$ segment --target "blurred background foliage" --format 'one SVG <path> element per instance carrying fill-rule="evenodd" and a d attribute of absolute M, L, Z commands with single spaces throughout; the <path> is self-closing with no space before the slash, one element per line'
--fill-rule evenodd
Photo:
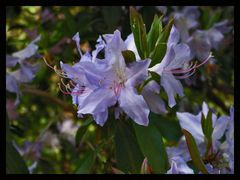
<path fill-rule="evenodd" d="M 126 168 L 127 164 L 117 164 L 116 158 L 120 159 L 125 157 L 114 150 L 116 150 L 115 146 L 124 146 L 124 141 L 135 137 L 129 133 L 127 137 L 114 129 L 120 123 L 110 118 L 103 129 L 92 122 L 91 117 L 86 117 L 82 119 L 77 118 L 76 107 L 73 106 L 71 97 L 60 92 L 57 83 L 61 80 L 51 69 L 47 67 L 42 59 L 38 59 L 42 66 L 37 73 L 35 79 L 30 83 L 21 85 L 22 96 L 20 98 L 20 104 L 15 108 L 14 103 L 15 95 L 7 92 L 6 106 L 9 122 L 9 128 L 11 132 L 13 142 L 23 157 L 28 167 L 34 167 L 32 173 L 112 173 L 112 167 L 121 167 Z M 55 6 L 51 7 L 43 6 L 30 6 L 14 7 L 6 7 L 6 54 L 11 54 L 26 47 L 28 43 L 40 34 L 42 38 L 39 43 L 39 53 L 45 56 L 49 63 L 59 67 L 60 60 L 70 64 L 78 61 L 79 57 L 71 37 L 78 31 L 81 38 L 81 47 L 83 51 L 94 49 L 97 38 L 100 34 L 112 33 L 116 29 L 121 30 L 123 40 L 130 34 L 129 7 L 123 6 L 111 6 L 101 7 L 93 6 L 87 7 L 65 6 Z M 200 68 L 193 78 L 193 83 L 187 83 L 183 81 L 185 96 L 177 99 L 177 104 L 173 109 L 168 108 L 168 114 L 164 115 L 150 114 L 150 121 L 154 122 L 161 133 L 165 144 L 170 146 L 176 144 L 182 134 L 179 124 L 176 118 L 176 111 L 198 112 L 203 100 L 222 114 L 229 114 L 229 108 L 233 103 L 234 94 L 233 89 L 234 85 L 233 34 L 233 30 L 225 35 L 219 51 L 213 51 L 216 61 Z M 199 29 L 207 29 L 217 22 L 226 19 L 233 25 L 233 7 L 211 7 L 203 6 L 199 8 L 201 14 L 199 20 L 200 25 Z M 156 7 L 146 6 L 138 9 L 142 15 L 148 32 L 155 14 L 163 14 Z M 167 7 L 166 18 L 174 11 L 174 7 Z M 114 140 L 114 133 L 120 133 L 121 139 Z M 137 155 L 137 150 L 133 154 Z"/>

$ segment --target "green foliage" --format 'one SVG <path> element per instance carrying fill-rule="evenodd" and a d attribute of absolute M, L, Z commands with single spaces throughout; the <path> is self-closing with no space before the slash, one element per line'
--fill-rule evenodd
<path fill-rule="evenodd" d="M 192 135 L 187 130 L 183 129 L 182 131 L 186 139 L 187 144 L 190 155 L 194 164 L 198 169 L 200 171 L 205 174 L 209 174 L 202 160 L 198 149 L 195 141 Z"/>
<path fill-rule="evenodd" d="M 6 125 L 6 173 L 11 174 L 29 174 L 29 173 L 28 169 L 23 159 L 19 153 L 15 148 L 12 143 L 9 127 L 9 123 L 7 118 Z"/>
<path fill-rule="evenodd" d="M 88 155 L 85 155 L 84 159 L 78 164 L 80 164 L 75 173 L 78 174 L 88 174 L 90 173 L 96 157 L 96 152 L 94 151 L 90 151 L 90 152 L 86 154 Z"/>
<path fill-rule="evenodd" d="M 120 122 L 116 122 L 115 135 L 115 143 L 117 166 L 118 168 L 126 173 L 138 173 L 140 172 L 141 164 L 144 158 L 142 152 L 141 152 L 135 135 L 132 130 L 132 128 L 129 123 L 128 125 L 126 122 L 122 122 L 121 120 L 117 120 Z"/>
<path fill-rule="evenodd" d="M 233 70 L 234 63 L 233 58 L 233 33 L 227 33 L 219 50 L 214 52 L 216 63 L 206 65 L 196 72 L 192 78 L 196 79 L 196 83 L 190 83 L 190 87 L 182 80 L 185 97 L 180 99 L 174 108 L 168 108 L 168 115 L 157 115 L 150 112 L 150 127 L 144 127 L 130 124 L 130 120 L 116 120 L 111 117 L 103 127 L 98 126 L 95 122 L 77 117 L 77 108 L 72 105 L 72 97 L 61 94 L 57 85 L 60 80 L 54 72 L 43 63 L 42 59 L 30 60 L 39 62 L 40 68 L 35 79 L 25 87 L 21 87 L 23 94 L 20 98 L 20 103 L 16 109 L 8 112 L 11 115 L 18 114 L 6 120 L 6 173 L 29 173 L 27 167 L 31 166 L 36 159 L 32 159 L 32 152 L 25 152 L 22 157 L 13 145 L 13 140 L 20 149 L 24 149 L 26 141 L 35 144 L 39 139 L 43 142 L 37 166 L 33 172 L 38 174 L 53 173 L 61 174 L 80 173 L 113 173 L 113 166 L 119 169 L 118 173 L 139 173 L 144 159 L 148 158 L 148 165 L 152 167 L 154 173 L 164 173 L 169 167 L 166 156 L 165 147 L 176 144 L 182 134 L 179 124 L 176 120 L 176 111 L 187 111 L 192 112 L 199 108 L 196 104 L 201 104 L 203 98 L 221 114 L 226 114 L 233 102 L 234 75 Z M 64 6 L 33 6 L 15 7 L 10 5 L 6 10 L 6 53 L 11 54 L 24 48 L 38 33 L 43 37 L 39 43 L 39 53 L 45 56 L 50 64 L 59 67 L 59 60 L 72 64 L 80 59 L 76 51 L 75 44 L 71 39 L 76 32 L 80 33 L 82 50 L 86 53 L 86 49 L 94 50 L 97 38 L 101 34 L 113 33 L 115 29 L 120 28 L 123 40 L 130 34 L 132 29 L 139 54 L 142 59 L 151 58 L 151 67 L 160 62 L 165 55 L 168 37 L 174 20 L 163 21 L 164 17 L 169 16 L 174 8 L 168 7 L 167 14 L 163 15 L 151 6 L 144 7 L 137 12 L 134 8 L 111 6 L 98 7 Z M 215 23 L 227 19 L 233 22 L 233 7 L 215 7 L 204 6 L 199 7 L 201 14 L 199 25 L 199 29 L 208 29 Z M 212 124 L 207 118 L 202 120 L 205 137 L 210 137 Z M 195 158 L 194 162 L 189 162 L 197 174 L 201 163 L 197 155 L 191 151 Z M 129 64 L 137 58 L 131 51 L 124 51 L 123 55 Z M 160 85 L 160 76 L 153 72 L 149 72 L 150 78 L 145 81 L 142 87 L 153 79 Z M 64 132 L 63 130 L 70 126 L 62 126 L 67 121 L 80 128 Z M 7 99 L 15 99 L 15 95 L 7 91 Z M 94 145 L 90 150 L 89 145 Z M 161 94 L 165 92 L 161 88 Z M 190 138 L 190 144 L 194 144 Z M 105 142 L 104 146 L 99 145 Z M 208 145 L 212 144 L 209 140 Z"/>
<path fill-rule="evenodd" d="M 132 7 L 130 7 L 130 21 L 131 29 L 133 33 L 134 39 L 139 55 L 142 58 L 140 59 L 144 59 L 148 57 L 148 53 L 147 38 L 145 26 L 141 15 Z"/>
<path fill-rule="evenodd" d="M 203 132 L 206 138 L 210 141 L 212 134 L 213 130 L 212 121 L 212 113 L 209 109 L 206 119 L 205 117 L 203 113 L 202 112 L 202 116 L 201 123 Z"/>
<path fill-rule="evenodd" d="M 165 146 L 162 139 L 162 136 L 153 123 L 152 124 L 150 120 L 150 124 L 146 127 L 138 125 L 134 122 L 134 127 L 138 142 L 140 147 L 143 154 L 148 160 L 149 164 L 152 168 L 154 173 L 164 173 L 169 169 L 169 165 L 168 158 L 166 153 Z"/>
<path fill-rule="evenodd" d="M 125 50 L 127 51 L 122 51 L 122 54 L 126 62 L 129 63 L 136 61 L 136 58 L 134 52 L 133 52 L 129 50 Z"/>

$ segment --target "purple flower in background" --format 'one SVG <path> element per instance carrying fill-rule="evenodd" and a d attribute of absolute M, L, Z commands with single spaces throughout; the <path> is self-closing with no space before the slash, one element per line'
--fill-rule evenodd
<path fill-rule="evenodd" d="M 190 35 L 189 32 L 189 30 L 196 28 L 198 25 L 199 24 L 197 20 L 199 18 L 200 14 L 200 13 L 197 6 L 185 6 L 187 7 L 182 7 L 184 8 L 180 11 L 175 11 L 173 14 L 174 19 L 174 23 L 176 27 L 179 31 L 181 40 L 183 42 L 187 42 L 188 39 Z"/>
<path fill-rule="evenodd" d="M 73 81 L 74 87 L 69 93 L 74 97 L 73 103 L 78 104 L 78 113 L 81 117 L 82 114 L 92 114 L 97 124 L 103 126 L 107 119 L 108 115 L 108 107 L 111 107 L 117 104 L 127 115 L 137 123 L 141 125 L 148 125 L 148 121 L 149 109 L 142 95 L 138 94 L 135 88 L 138 85 L 147 78 L 147 70 L 151 60 L 142 60 L 126 65 L 125 61 L 122 55 L 122 51 L 127 50 L 126 44 L 124 42 L 121 38 L 120 31 L 116 30 L 113 35 L 105 35 L 104 38 L 106 45 L 105 46 L 101 39 L 98 39 L 99 46 L 97 46 L 94 55 L 94 59 L 88 52 L 82 56 L 80 61 L 71 67 L 62 63 L 61 66 L 65 76 L 69 78 Z M 101 60 L 97 58 L 97 54 L 103 46 L 105 49 L 105 58 Z M 75 37 L 77 43 L 81 40 Z"/>
<path fill-rule="evenodd" d="M 183 89 L 183 88 L 179 80 L 176 80 L 176 79 L 173 74 L 172 69 L 182 68 L 186 62 L 187 63 L 190 59 L 190 51 L 189 47 L 185 44 L 183 43 L 179 43 L 178 45 L 179 37 L 179 33 L 175 27 L 174 25 L 171 30 L 167 44 L 167 50 L 162 62 L 157 64 L 148 70 L 158 73 L 161 77 L 161 84 L 167 93 L 168 97 L 168 103 L 170 107 L 172 107 L 176 104 L 174 96 L 175 94 L 179 94 L 180 96 L 184 96 Z"/>
<path fill-rule="evenodd" d="M 188 167 L 187 163 L 179 156 L 174 156 L 176 157 L 172 157 L 171 160 L 171 166 L 169 170 L 168 170 L 166 174 L 194 174 L 193 170 L 192 169 Z"/>
<path fill-rule="evenodd" d="M 210 29 L 206 30 L 196 30 L 187 41 L 187 42 L 191 49 L 191 55 L 192 57 L 196 57 L 200 60 L 202 61 L 207 58 L 207 57 L 212 49 L 218 50 L 220 45 L 224 38 L 224 33 L 226 33 L 230 31 L 231 27 L 227 26 L 228 21 L 226 20 L 219 22 L 214 24 Z"/>
<path fill-rule="evenodd" d="M 21 93 L 19 90 L 19 84 L 22 83 L 26 83 L 32 81 L 39 67 L 38 63 L 32 64 L 26 60 L 30 59 L 28 58 L 35 57 L 33 56 L 38 57 L 37 51 L 39 47 L 35 44 L 40 40 L 40 36 L 39 36 L 35 39 L 24 49 L 14 53 L 11 56 L 9 55 L 6 56 L 6 68 L 10 68 L 15 67 L 19 62 L 20 68 L 14 71 L 8 72 L 7 70 L 6 75 L 6 89 L 10 92 L 17 93 L 17 97 L 15 103 L 16 104 L 20 103 L 19 102 L 19 95 L 20 97 Z"/>
<path fill-rule="evenodd" d="M 160 85 L 159 85 L 154 81 L 150 81 L 149 83 L 145 85 L 143 89 L 142 94 L 149 107 L 151 111 L 158 114 L 162 114 L 167 112 L 164 101 L 161 99 L 159 94 L 160 92 Z M 128 50 L 131 50 L 135 54 L 137 62 L 138 60 L 139 62 L 141 58 L 140 57 L 137 50 L 134 40 L 133 34 L 131 33 L 127 38 L 125 41 L 126 46 Z"/>
<path fill-rule="evenodd" d="M 209 56 L 200 64 L 192 64 L 192 62 L 189 66 L 189 62 L 191 59 L 191 54 L 190 49 L 188 45 L 184 43 L 178 43 L 179 41 L 180 36 L 178 31 L 173 24 L 168 40 L 167 45 L 167 50 L 165 55 L 162 61 L 149 69 L 151 71 L 153 71 L 157 73 L 161 76 L 161 80 L 160 84 L 162 85 L 168 96 L 168 106 L 173 107 L 176 103 L 174 95 L 177 94 L 182 97 L 184 96 L 183 89 L 181 82 L 176 79 L 184 79 L 190 76 L 194 73 L 196 69 L 206 63 L 212 56 L 210 52 Z"/>
<path fill-rule="evenodd" d="M 233 109 L 231 109 L 231 117 L 224 115 L 217 118 L 216 114 L 212 113 L 212 122 L 213 130 L 211 138 L 212 142 L 210 150 L 211 154 L 209 155 L 214 155 L 215 157 L 211 162 L 213 167 L 212 171 L 216 172 L 216 170 L 222 173 L 229 173 L 229 167 L 233 172 L 233 165 L 234 161 L 233 156 L 233 146 L 234 142 L 233 135 L 233 126 L 232 122 L 233 116 Z M 207 147 L 207 143 L 203 132 L 201 123 L 202 113 L 206 119 L 209 109 L 207 105 L 204 101 L 202 107 L 202 111 L 195 115 L 185 112 L 181 113 L 177 112 L 177 116 L 179 120 L 181 127 L 191 133 L 195 140 L 198 146 L 201 156 L 203 157 Z M 223 143 L 219 140 L 226 134 L 226 141 Z M 231 138 L 228 138 L 228 132 L 232 133 L 231 134 Z"/>

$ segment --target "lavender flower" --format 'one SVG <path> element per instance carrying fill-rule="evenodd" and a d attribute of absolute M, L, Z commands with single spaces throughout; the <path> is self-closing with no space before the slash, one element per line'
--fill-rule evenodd
<path fill-rule="evenodd" d="M 193 170 L 190 168 L 188 166 L 184 160 L 179 156 L 174 156 L 176 157 L 172 157 L 171 160 L 171 166 L 169 170 L 168 170 L 166 174 L 194 174 Z"/>
<path fill-rule="evenodd" d="M 173 13 L 174 19 L 175 20 L 174 23 L 177 29 L 179 30 L 182 43 L 183 42 L 187 42 L 188 39 L 190 35 L 189 32 L 192 29 L 196 28 L 199 24 L 197 20 L 199 18 L 200 14 L 200 13 L 197 6 L 186 6 L 188 7 L 184 7 L 181 11 L 177 11 Z"/>
<path fill-rule="evenodd" d="M 186 112 L 182 113 L 177 112 L 177 116 L 179 120 L 181 127 L 185 129 L 191 133 L 195 140 L 198 146 L 200 153 L 202 157 L 207 155 L 209 158 L 212 166 L 208 166 L 209 168 L 213 167 L 212 172 L 229 173 L 229 167 L 233 172 L 233 162 L 234 164 L 233 155 L 233 144 L 234 142 L 232 134 L 232 138 L 227 138 L 229 132 L 233 133 L 233 125 L 231 121 L 233 117 L 233 109 L 231 109 L 231 117 L 224 115 L 218 118 L 217 118 L 216 114 L 212 113 L 212 118 L 213 130 L 211 138 L 212 138 L 212 142 L 211 146 L 210 151 L 206 154 L 207 143 L 204 136 L 201 123 L 202 113 L 206 119 L 209 110 L 207 104 L 203 101 L 202 107 L 202 111 L 198 115 L 194 115 Z M 220 140 L 222 138 L 225 133 L 227 141 L 222 144 Z"/>
<path fill-rule="evenodd" d="M 16 66 L 17 62 L 18 64 L 19 62 L 20 68 L 14 71 L 10 72 L 6 72 L 6 89 L 10 92 L 17 93 L 17 97 L 15 103 L 16 104 L 20 103 L 19 102 L 19 95 L 20 97 L 21 93 L 19 90 L 19 85 L 20 83 L 24 83 L 32 81 L 39 66 L 36 62 L 36 64 L 30 64 L 27 60 L 32 57 L 37 55 L 38 46 L 35 44 L 40 40 L 40 36 L 39 36 L 31 42 L 25 49 L 19 51 L 12 54 L 12 56 L 8 55 L 6 57 L 6 67 L 9 68 Z"/>
<path fill-rule="evenodd" d="M 106 45 L 105 46 L 100 38 L 98 43 L 104 46 L 96 46 L 97 48 L 92 56 L 88 53 L 84 54 L 79 62 L 72 66 L 61 63 L 62 70 L 65 72 L 62 75 L 72 80 L 74 87 L 69 93 L 73 96 L 73 103 L 78 104 L 78 113 L 81 117 L 82 114 L 92 114 L 97 124 L 103 126 L 107 119 L 108 115 L 108 107 L 111 107 L 117 104 L 127 115 L 137 123 L 141 125 L 148 125 L 148 119 L 149 109 L 142 95 L 138 94 L 135 88 L 138 85 L 147 78 L 147 69 L 150 63 L 150 60 L 142 60 L 126 65 L 125 61 L 122 55 L 122 51 L 127 50 L 126 45 L 122 39 L 120 33 L 117 29 L 113 35 L 105 35 L 104 38 Z M 99 50 L 99 49 L 105 48 L 105 58 L 101 60 L 95 57 Z M 76 37 L 74 39 L 78 40 Z"/>
<path fill-rule="evenodd" d="M 195 69 L 199 67 L 205 63 L 211 58 L 211 53 L 204 62 L 198 65 L 194 64 L 196 65 L 191 64 L 188 66 L 184 68 L 184 67 L 191 59 L 190 53 L 190 49 L 188 45 L 184 43 L 178 43 L 179 41 L 180 36 L 178 30 L 174 27 L 176 26 L 172 26 L 172 27 L 167 44 L 167 50 L 165 55 L 162 61 L 149 69 L 151 71 L 153 71 L 157 73 L 161 76 L 161 84 L 165 90 L 168 96 L 168 103 L 170 107 L 173 107 L 176 103 L 174 96 L 177 94 L 182 97 L 183 95 L 184 97 L 183 88 L 181 84 L 181 83 L 178 79 L 183 79 L 188 77 L 192 75 L 195 71 Z M 177 75 L 179 74 L 184 74 L 182 75 Z"/>

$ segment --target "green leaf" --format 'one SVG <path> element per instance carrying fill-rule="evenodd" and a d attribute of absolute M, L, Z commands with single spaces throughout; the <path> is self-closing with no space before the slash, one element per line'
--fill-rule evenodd
<path fill-rule="evenodd" d="M 210 111 L 208 111 L 207 117 L 206 119 L 203 113 L 202 114 L 201 123 L 203 132 L 208 141 L 210 141 L 212 134 L 213 130 L 212 123 L 212 112 Z"/>
<path fill-rule="evenodd" d="M 24 161 L 19 153 L 12 144 L 12 142 L 6 142 L 6 173 L 11 174 L 29 174 L 28 168 L 27 167 Z"/>
<path fill-rule="evenodd" d="M 79 142 L 81 141 L 89 126 L 93 120 L 94 119 L 89 119 L 85 121 L 82 126 L 78 128 L 77 133 L 76 131 L 75 142 L 76 146 L 78 146 Z"/>
<path fill-rule="evenodd" d="M 207 29 L 211 28 L 214 24 L 214 23 L 218 22 L 222 13 L 220 9 L 219 8 L 216 12 L 212 13 L 211 14 L 208 18 L 208 22 L 206 26 L 206 30 Z"/>
<path fill-rule="evenodd" d="M 6 173 L 11 174 L 29 174 L 29 172 L 24 160 L 23 159 L 19 153 L 15 148 L 12 143 L 11 138 L 11 134 L 9 128 L 9 122 L 7 117 L 6 120 Z"/>
<path fill-rule="evenodd" d="M 156 43 L 159 36 L 162 31 L 162 27 L 161 18 L 158 18 L 157 14 L 156 16 L 155 14 L 150 30 L 147 35 L 147 42 L 149 50 L 149 52 L 152 52 L 155 48 Z"/>
<path fill-rule="evenodd" d="M 159 84 L 160 84 L 160 75 L 155 72 L 151 71 L 149 71 L 151 75 L 152 78 Z"/>
<path fill-rule="evenodd" d="M 156 126 L 157 128 L 165 139 L 171 142 L 178 142 L 182 135 L 181 128 L 179 122 L 171 119 L 169 119 L 164 116 L 153 113 L 150 113 L 149 119 L 151 119 Z"/>
<path fill-rule="evenodd" d="M 149 53 L 148 52 L 147 42 L 147 38 L 145 26 L 141 15 L 132 7 L 130 7 L 130 23 L 131 29 L 133 33 L 135 43 L 140 57 L 143 59 L 147 58 Z"/>
<path fill-rule="evenodd" d="M 123 120 L 118 120 L 117 122 L 116 120 L 115 137 L 115 146 L 117 163 L 117 167 L 123 171 L 127 173 L 138 173 L 140 172 L 141 164 L 144 158 L 141 152 L 134 133 L 132 128 L 130 125 L 132 124 L 126 124 L 128 123 L 121 121 Z"/>
<path fill-rule="evenodd" d="M 122 54 L 126 62 L 129 63 L 136 61 L 136 58 L 134 52 L 130 50 L 124 50 L 126 51 L 122 51 Z"/>
<path fill-rule="evenodd" d="M 187 130 L 183 129 L 182 131 L 186 139 L 187 144 L 190 155 L 194 164 L 198 170 L 205 174 L 209 174 L 202 160 L 198 149 L 195 141 L 193 137 Z"/>
<path fill-rule="evenodd" d="M 96 158 L 96 153 L 95 151 L 91 151 L 86 154 L 88 155 L 85 155 L 84 159 L 80 162 L 80 166 L 77 168 L 76 173 L 77 174 L 89 174 Z"/>
<path fill-rule="evenodd" d="M 150 54 L 151 61 L 152 59 L 150 66 L 151 67 L 158 63 L 160 63 L 164 56 L 165 56 L 167 47 L 167 43 L 168 39 L 173 23 L 173 18 L 171 18 L 168 23 L 164 28 L 162 32 L 160 33 L 157 41 L 155 47 L 154 52 L 153 50 Z"/>
<path fill-rule="evenodd" d="M 162 139 L 162 136 L 153 123 L 148 123 L 150 124 L 146 127 L 134 123 L 134 127 L 138 142 L 140 146 L 141 150 L 143 154 L 148 160 L 149 165 L 151 166 L 154 173 L 165 173 L 169 168 L 169 164 L 167 154 L 165 148 L 165 146 Z"/>

